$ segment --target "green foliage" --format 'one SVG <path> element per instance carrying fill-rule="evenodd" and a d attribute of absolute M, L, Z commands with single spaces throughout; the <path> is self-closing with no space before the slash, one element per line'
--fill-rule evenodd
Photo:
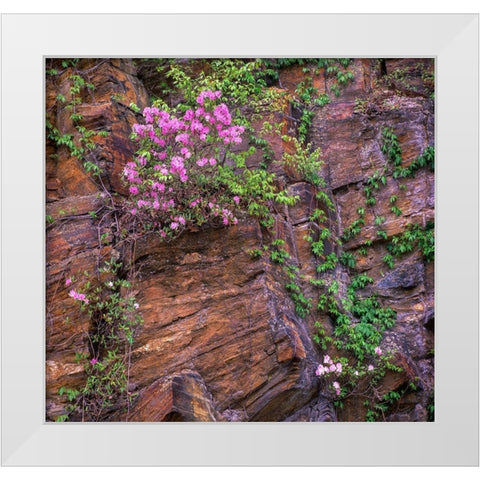
<path fill-rule="evenodd" d="M 327 208 L 331 211 L 335 211 L 335 205 L 326 192 L 322 191 L 318 191 L 316 195 L 317 200 L 319 200 L 324 203 Z"/>
<path fill-rule="evenodd" d="M 328 92 L 322 93 L 315 87 L 314 77 L 320 73 L 320 69 L 324 69 L 325 77 L 329 79 L 330 91 L 337 96 L 340 94 L 340 90 L 354 78 L 353 72 L 346 70 L 350 63 L 350 59 L 336 59 L 332 58 L 322 59 L 303 58 L 291 59 L 263 59 L 259 60 L 257 66 L 260 76 L 269 81 L 277 81 L 279 78 L 279 73 L 281 69 L 287 68 L 295 65 L 303 67 L 304 78 L 296 85 L 296 99 L 291 101 L 292 106 L 300 111 L 301 115 L 297 125 L 298 138 L 302 144 L 306 142 L 312 122 L 313 115 L 312 108 L 317 107 L 323 107 L 330 102 L 330 96 Z"/>
<path fill-rule="evenodd" d="M 307 109 L 302 109 L 302 113 L 299 122 L 297 131 L 298 137 L 300 142 L 304 143 L 307 139 L 308 133 L 311 126 L 314 115 L 314 112 Z M 297 107 L 299 106 L 297 103 Z"/>
<path fill-rule="evenodd" d="M 350 268 L 355 268 L 356 264 L 356 260 L 352 252 L 342 252 L 339 259 L 342 264 Z"/>
<path fill-rule="evenodd" d="M 263 254 L 264 253 L 263 250 L 259 249 L 251 249 L 250 251 L 249 249 L 247 253 L 253 258 L 260 258 Z"/>
<path fill-rule="evenodd" d="M 435 154 L 434 147 L 428 146 L 421 155 L 412 161 L 409 166 L 404 168 L 400 167 L 396 168 L 393 173 L 393 178 L 399 178 L 414 177 L 416 172 L 422 168 L 427 167 L 430 171 L 434 172 Z"/>
<path fill-rule="evenodd" d="M 281 137 L 284 141 L 293 143 L 294 148 L 294 152 L 291 154 L 287 152 L 283 152 L 282 162 L 288 167 L 300 174 L 305 181 L 309 182 L 315 186 L 324 186 L 323 178 L 320 176 L 320 172 L 323 162 L 320 158 L 321 152 L 320 148 L 313 150 L 311 144 L 303 146 L 301 142 L 294 137 L 286 136 Z"/>
<path fill-rule="evenodd" d="M 318 305 L 318 309 L 330 315 L 334 321 L 334 334 L 337 347 L 346 350 L 356 357 L 359 361 L 363 361 L 367 356 L 375 354 L 375 349 L 381 342 L 385 330 L 393 327 L 396 320 L 396 313 L 389 307 L 383 308 L 375 297 L 358 298 L 355 292 L 370 283 L 372 279 L 366 276 L 356 276 L 354 280 L 347 288 L 347 300 L 343 301 L 341 306 L 334 297 L 335 290 L 330 291 L 329 295 L 321 294 Z M 349 315 L 357 319 L 354 323 Z"/>
<path fill-rule="evenodd" d="M 138 305 L 131 291 L 132 286 L 130 282 L 120 277 L 121 263 L 111 259 L 99 271 L 102 281 L 94 287 L 88 275 L 82 285 L 71 290 L 69 295 L 79 302 L 81 311 L 86 313 L 90 320 L 90 329 L 88 333 L 89 352 L 76 352 L 75 361 L 83 366 L 86 378 L 84 386 L 79 390 L 60 387 L 58 394 L 65 397 L 67 402 L 66 413 L 58 416 L 57 421 L 65 421 L 71 418 L 92 421 L 101 420 L 104 414 L 113 408 L 117 409 L 128 405 L 132 398 L 132 394 L 129 390 L 128 377 L 130 350 L 136 330 L 142 323 L 142 318 L 138 313 Z M 86 292 L 80 294 L 80 289 Z"/>
<path fill-rule="evenodd" d="M 426 406 L 427 414 L 427 419 L 430 423 L 431 422 L 435 421 L 435 402 L 434 393 L 433 391 L 429 394 L 428 401 L 428 402 Z"/>
<path fill-rule="evenodd" d="M 337 255 L 333 252 L 326 256 L 326 257 L 324 262 L 316 267 L 317 272 L 320 273 L 324 273 L 331 270 L 334 270 L 338 261 Z"/>
<path fill-rule="evenodd" d="M 214 59 L 208 60 L 208 74 L 206 69 L 198 74 L 196 70 L 197 60 L 183 63 L 172 60 L 159 60 L 158 70 L 166 73 L 166 77 L 171 80 L 176 90 L 184 96 L 184 103 L 187 108 L 195 104 L 196 99 L 200 92 L 204 90 L 221 91 L 223 96 L 231 106 L 249 105 L 256 111 L 265 110 L 266 106 L 271 110 L 274 103 L 278 102 L 283 96 L 279 93 L 267 88 L 262 68 L 262 60 L 247 61 L 239 59 Z M 171 87 L 167 87 L 165 94 L 171 94 Z"/>
<path fill-rule="evenodd" d="M 402 162 L 402 151 L 399 145 L 398 140 L 393 131 L 393 129 L 387 127 L 382 130 L 382 140 L 381 151 L 387 156 L 388 160 L 392 162 L 395 167 L 399 167 Z"/>
<path fill-rule="evenodd" d="M 434 171 L 435 155 L 435 151 L 433 146 L 428 146 L 421 155 L 411 162 L 408 167 L 402 167 L 402 151 L 399 145 L 398 139 L 391 128 L 386 127 L 382 133 L 382 143 L 381 150 L 387 157 L 394 167 L 393 174 L 393 178 L 399 178 L 414 177 L 416 172 L 420 169 L 426 167 L 431 171 Z"/>
<path fill-rule="evenodd" d="M 320 257 L 324 252 L 324 244 L 323 240 L 318 240 L 320 241 L 312 242 L 311 245 L 312 252 L 315 256 Z"/>
<path fill-rule="evenodd" d="M 355 101 L 354 109 L 354 113 L 363 114 L 367 112 L 367 109 L 368 101 L 360 98 L 356 98 Z"/>
<path fill-rule="evenodd" d="M 346 242 L 347 241 L 355 237 L 360 233 L 362 228 L 365 224 L 365 220 L 364 220 L 363 216 L 354 221 L 344 229 L 341 239 Z"/>
<path fill-rule="evenodd" d="M 365 288 L 368 285 L 373 283 L 373 279 L 364 273 L 356 275 L 355 275 L 352 280 L 350 286 L 350 288 L 354 291 Z"/>
<path fill-rule="evenodd" d="M 313 335 L 313 340 L 319 345 L 322 350 L 327 350 L 329 344 L 333 342 L 332 338 L 326 335 L 325 328 L 319 321 L 315 321 L 314 326 L 318 332 Z"/>
<path fill-rule="evenodd" d="M 242 198 L 246 199 L 246 207 L 248 214 L 259 219 L 262 226 L 269 227 L 273 226 L 274 220 L 271 210 L 271 206 L 276 203 L 291 206 L 298 202 L 298 197 L 292 196 L 284 191 L 277 191 L 275 185 L 276 175 L 263 169 L 248 169 L 245 165 L 245 160 L 246 156 L 252 153 L 250 149 L 248 152 L 231 155 L 231 159 L 235 162 L 235 166 L 225 165 L 218 167 L 218 176 L 215 178 L 208 178 L 209 183 L 216 182 L 220 185 L 224 185 L 231 193 L 238 195 Z"/>
<path fill-rule="evenodd" d="M 315 104 L 321 107 L 322 107 L 330 103 L 330 97 L 325 93 L 321 94 L 319 94 L 315 101 Z"/>
<path fill-rule="evenodd" d="M 141 109 L 134 103 L 132 102 L 129 104 L 129 108 L 132 110 L 136 113 L 140 113 Z"/>
<path fill-rule="evenodd" d="M 394 204 L 391 208 L 392 213 L 394 213 L 397 217 L 401 216 L 402 212 L 402 210 L 396 206 Z"/>
<path fill-rule="evenodd" d="M 379 237 L 385 240 L 387 240 L 388 237 L 386 232 L 382 230 L 377 230 L 377 232 L 376 232 L 378 236 Z"/>
<path fill-rule="evenodd" d="M 394 261 L 392 255 L 388 254 L 383 257 L 383 261 L 391 270 L 394 266 Z"/>
<path fill-rule="evenodd" d="M 409 382 L 408 385 L 398 390 L 391 390 L 387 392 L 379 399 L 373 399 L 369 401 L 368 400 L 364 402 L 364 406 L 371 407 L 367 410 L 366 417 L 366 422 L 375 422 L 381 419 L 385 419 L 387 414 L 393 410 L 399 403 L 405 394 L 411 391 L 416 391 L 417 387 L 413 382 Z M 396 371 L 403 371 L 397 367 L 396 367 Z M 387 368 L 389 363 L 387 360 L 386 364 Z M 428 412 L 428 405 L 427 410 Z"/>
<path fill-rule="evenodd" d="M 277 239 L 272 242 L 272 247 L 273 247 L 270 253 L 270 259 L 275 263 L 280 264 L 284 264 L 286 260 L 290 258 L 290 256 L 287 251 L 280 247 L 285 244 L 285 240 Z"/>
<path fill-rule="evenodd" d="M 411 252 L 417 247 L 422 251 L 425 261 L 429 262 L 434 260 L 435 250 L 434 223 L 428 221 L 424 229 L 419 225 L 409 224 L 406 229 L 402 234 L 392 237 L 391 242 L 387 246 L 387 248 L 392 255 L 398 257 Z"/>
<path fill-rule="evenodd" d="M 104 137 L 108 136 L 110 132 L 104 131 L 88 130 L 79 123 L 83 120 L 83 115 L 76 111 L 76 106 L 82 103 L 82 95 L 85 89 L 90 91 L 94 90 L 95 86 L 85 80 L 81 74 L 76 69 L 78 59 L 70 59 L 62 61 L 63 68 L 73 68 L 73 73 L 67 78 L 71 81 L 69 91 L 69 99 L 60 93 L 56 95 L 56 100 L 62 104 L 66 110 L 70 111 L 70 118 L 74 124 L 76 132 L 75 134 L 62 133 L 47 120 L 46 122 L 47 134 L 47 138 L 53 141 L 57 147 L 67 146 L 71 156 L 83 161 L 83 165 L 86 171 L 96 177 L 100 177 L 101 169 L 93 159 L 94 157 L 87 159 L 87 155 L 95 150 L 96 146 L 94 139 L 95 136 Z"/>
<path fill-rule="evenodd" d="M 285 286 L 286 289 L 294 303 L 296 312 L 301 318 L 305 318 L 310 312 L 312 307 L 312 298 L 306 298 L 300 288 L 299 285 L 294 282 L 288 282 Z"/>

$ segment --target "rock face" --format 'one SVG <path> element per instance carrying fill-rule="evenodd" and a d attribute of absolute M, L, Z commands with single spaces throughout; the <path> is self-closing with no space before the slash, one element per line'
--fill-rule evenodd
<path fill-rule="evenodd" d="M 57 394 L 60 387 L 79 388 L 85 380 L 83 368 L 74 361 L 75 352 L 89 351 L 86 333 L 91 327 L 88 318 L 71 302 L 65 282 L 74 272 L 96 272 L 99 257 L 131 255 L 136 294 L 144 322 L 132 344 L 128 387 L 135 397 L 127 411 L 110 411 L 104 421 L 364 421 L 367 409 L 358 398 L 346 398 L 343 409 L 336 409 L 314 372 L 324 353 L 313 340 L 316 320 L 331 330 L 331 319 L 314 311 L 301 319 L 284 288 L 285 274 L 265 256 L 254 258 L 248 252 L 267 243 L 268 235 L 255 219 L 244 217 L 236 226 L 185 233 L 176 242 L 166 243 L 154 235 L 139 238 L 132 252 L 100 240 L 116 220 L 107 214 L 109 201 L 117 205 L 127 192 L 119 177 L 136 148 L 129 138 L 132 127 L 141 117 L 131 106 L 132 102 L 142 109 L 149 105 L 149 96 L 164 79 L 143 64 L 138 68 L 132 60 L 108 59 L 83 59 L 75 67 L 96 89 L 84 92 L 75 110 L 83 116 L 80 124 L 89 130 L 109 130 L 109 137 L 94 137 L 97 146 L 91 153 L 104 172 L 95 180 L 68 150 L 49 139 L 46 146 L 46 194 L 47 198 L 46 269 L 46 419 L 53 420 L 64 412 L 65 400 Z M 337 239 L 358 216 L 357 207 L 365 205 L 364 182 L 387 163 L 381 148 L 383 127 L 392 127 L 399 140 L 405 167 L 434 143 L 434 106 L 429 94 L 433 60 L 417 59 L 376 61 L 358 59 L 352 62 L 354 77 L 328 105 L 315 107 L 308 139 L 322 150 L 323 174 L 335 209 L 327 223 Z M 414 177 L 397 180 L 388 171 L 385 184 L 377 193 L 375 205 L 365 208 L 365 226 L 358 235 L 342 243 L 342 251 L 356 254 L 355 273 L 365 273 L 374 280 L 367 290 L 376 293 L 380 302 L 398 312 L 396 326 L 387 333 L 381 347 L 397 351 L 395 359 L 402 372 L 389 372 L 378 387 L 380 393 L 400 389 L 413 381 L 418 387 L 403 396 L 393 411 L 388 411 L 387 421 L 427 421 L 427 404 L 433 392 L 434 266 L 415 251 L 397 258 L 392 269 L 384 263 L 387 242 L 404 232 L 409 223 L 423 227 L 434 218 L 434 173 L 420 168 Z M 306 239 L 310 216 L 317 205 L 312 185 L 281 169 L 279 177 L 290 193 L 300 196 L 300 202 L 277 215 L 276 236 L 285 240 L 285 248 L 306 275 L 313 275 L 316 266 Z M 75 132 L 70 112 L 59 104 L 57 94 L 70 98 L 72 66 L 61 67 L 58 60 L 47 64 L 47 69 L 56 67 L 60 74 L 47 76 L 46 107 L 48 121 L 63 134 Z M 279 86 L 293 93 L 303 74 L 299 65 L 281 70 Z M 315 77 L 315 86 L 322 92 L 329 89 L 330 78 L 323 69 Z M 277 159 L 288 145 L 278 140 L 272 145 Z M 338 264 L 335 277 L 341 282 L 348 271 Z M 393 194 L 402 213 L 398 216 L 391 211 Z M 326 244 L 325 254 L 339 250 L 337 243 Z M 377 217 L 385 217 L 381 227 L 374 223 Z M 366 252 L 359 253 L 365 242 L 371 242 Z M 313 286 L 305 292 L 315 298 Z M 378 237 L 377 230 L 385 231 L 385 237 Z"/>

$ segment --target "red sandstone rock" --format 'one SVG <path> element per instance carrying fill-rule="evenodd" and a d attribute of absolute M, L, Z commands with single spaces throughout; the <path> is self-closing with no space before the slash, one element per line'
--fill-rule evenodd
<path fill-rule="evenodd" d="M 47 213 L 55 221 L 47 228 L 46 257 L 46 373 L 47 419 L 52 420 L 63 412 L 64 402 L 57 394 L 59 387 L 78 388 L 85 379 L 81 369 L 74 361 L 75 351 L 86 352 L 89 321 L 72 302 L 64 281 L 74 273 L 86 271 L 94 274 L 100 259 L 113 255 L 131 257 L 135 262 L 137 296 L 144 321 L 133 344 L 130 383 L 135 396 L 128 413 L 114 412 L 109 420 L 153 421 L 364 421 L 366 408 L 357 401 L 349 400 L 337 417 L 330 401 L 324 399 L 314 372 L 322 354 L 312 340 L 316 313 L 301 319 L 284 289 L 285 273 L 266 258 L 252 259 L 247 251 L 261 247 L 270 236 L 252 220 L 242 220 L 237 227 L 186 233 L 169 245 L 152 236 L 138 238 L 133 253 L 99 243 L 99 238 L 115 220 L 107 215 L 101 225 L 88 212 L 106 212 L 111 198 L 98 197 L 105 192 L 63 146 L 57 149 L 52 141 L 47 141 Z M 311 139 L 321 149 L 328 192 L 337 207 L 328 224 L 336 239 L 357 216 L 356 209 L 364 203 L 363 185 L 367 178 L 386 163 L 380 150 L 381 128 L 390 125 L 398 136 L 406 165 L 433 142 L 433 106 L 420 79 L 423 71 L 431 72 L 431 61 L 407 60 L 387 60 L 386 70 L 404 69 L 411 82 L 407 93 L 397 92 L 392 84 L 383 84 L 377 60 L 354 60 L 355 80 L 325 107 L 315 109 Z M 385 338 L 385 345 L 399 351 L 398 361 L 405 373 L 387 376 L 378 393 L 400 388 L 417 375 L 426 389 L 408 395 L 389 419 L 397 421 L 423 421 L 426 391 L 433 386 L 433 305 L 434 272 L 432 263 L 425 265 L 419 254 L 401 258 L 391 272 L 382 261 L 386 243 L 376 237 L 375 216 L 385 216 L 383 228 L 389 237 L 402 232 L 408 222 L 422 224 L 434 218 L 434 175 L 420 170 L 414 179 L 393 180 L 389 172 L 387 184 L 378 192 L 376 207 L 366 209 L 366 229 L 342 247 L 356 253 L 358 260 L 356 271 L 372 275 L 382 301 L 398 311 L 397 327 Z M 78 65 L 96 87 L 93 92 L 86 92 L 77 110 L 83 114 L 83 125 L 89 129 L 108 129 L 110 136 L 99 140 L 95 156 L 106 172 L 102 177 L 104 188 L 119 203 L 125 191 L 119 175 L 136 148 L 127 138 L 138 116 L 129 108 L 131 101 L 142 108 L 148 104 L 146 90 L 153 91 L 158 78 L 147 64 L 139 64 L 141 81 L 134 63 L 128 60 L 85 59 Z M 304 238 L 311 228 L 308 219 L 316 205 L 314 188 L 275 163 L 273 168 L 288 183 L 287 189 L 301 197 L 299 204 L 278 213 L 275 234 L 286 241 L 285 248 L 308 276 L 315 278 L 315 262 Z M 49 120 L 63 133 L 75 133 L 68 113 L 54 105 L 57 92 L 68 96 L 69 68 L 58 77 L 47 79 L 46 103 Z M 281 72 L 281 86 L 292 94 L 303 72 L 296 66 Z M 321 93 L 329 90 L 331 82 L 321 69 L 313 82 Z M 395 193 L 403 216 L 397 217 L 390 211 L 389 197 Z M 370 106 L 367 113 L 355 112 L 355 99 L 367 99 Z M 277 161 L 288 147 L 277 139 L 272 143 Z M 365 257 L 357 255 L 357 249 L 368 239 L 375 241 Z M 321 316 L 327 332 L 331 332 L 331 319 Z M 306 286 L 307 295 L 315 295 L 316 289 Z M 338 248 L 331 240 L 326 253 Z M 407 185 L 406 191 L 398 191 L 398 182 Z"/>

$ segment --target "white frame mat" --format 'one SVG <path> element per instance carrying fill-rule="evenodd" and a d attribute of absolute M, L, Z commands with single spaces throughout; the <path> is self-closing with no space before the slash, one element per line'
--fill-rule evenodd
<path fill-rule="evenodd" d="M 478 77 L 479 15 L 463 14 L 362 15 L 284 14 L 190 15 L 61 15 L 2 15 L 2 322 L 2 464 L 24 466 L 347 466 L 394 466 L 478 466 Z M 44 57 L 276 57 L 435 57 L 436 61 L 436 305 L 436 421 L 432 423 L 256 423 L 60 424 L 44 422 L 44 277 L 45 273 L 44 232 Z"/>

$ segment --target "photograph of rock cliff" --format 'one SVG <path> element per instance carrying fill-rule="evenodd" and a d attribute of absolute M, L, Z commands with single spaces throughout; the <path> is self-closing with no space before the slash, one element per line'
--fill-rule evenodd
<path fill-rule="evenodd" d="M 53 422 L 434 422 L 434 396 L 435 67 L 433 58 L 197 58 L 193 59 L 47 58 L 45 62 L 46 207 L 45 420 Z"/>

